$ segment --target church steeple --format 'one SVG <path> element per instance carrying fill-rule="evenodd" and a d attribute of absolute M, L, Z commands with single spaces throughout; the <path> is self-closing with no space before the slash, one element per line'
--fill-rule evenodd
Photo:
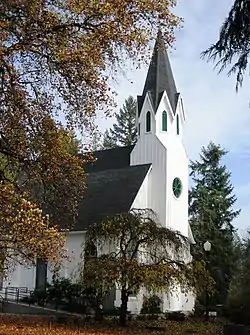
<path fill-rule="evenodd" d="M 172 71 L 170 63 L 166 49 L 161 31 L 159 31 L 157 37 L 153 53 L 148 71 L 143 91 L 142 96 L 138 96 L 138 115 L 140 115 L 141 110 L 145 97 L 148 91 L 150 93 L 151 99 L 155 112 L 156 112 L 159 103 L 162 95 L 165 90 L 166 92 L 174 114 L 175 114 L 178 97 L 178 95 Z"/>

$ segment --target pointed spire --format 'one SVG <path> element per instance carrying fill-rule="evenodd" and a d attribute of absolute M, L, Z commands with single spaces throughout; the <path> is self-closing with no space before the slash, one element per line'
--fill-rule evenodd
<path fill-rule="evenodd" d="M 145 98 L 147 92 L 150 92 L 151 97 L 155 113 L 159 103 L 162 95 L 164 91 L 166 91 L 172 108 L 175 114 L 178 95 L 172 71 L 170 63 L 162 35 L 161 30 L 159 30 L 155 44 L 153 53 L 147 75 L 146 80 L 144 87 L 142 96 L 138 96 L 138 111 L 140 116 L 140 114 L 143 102 Z"/>

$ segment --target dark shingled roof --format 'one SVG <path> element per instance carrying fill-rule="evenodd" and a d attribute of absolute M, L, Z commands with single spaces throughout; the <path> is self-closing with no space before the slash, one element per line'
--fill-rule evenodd
<path fill-rule="evenodd" d="M 88 174 L 86 182 L 87 186 L 83 202 L 79 205 L 79 214 L 78 221 L 73 229 L 77 231 L 85 230 L 93 223 L 98 223 L 107 216 L 111 216 L 120 213 L 128 212 L 131 207 L 134 200 L 150 167 L 150 163 L 145 165 L 129 166 L 112 169 L 112 168 L 100 170 L 97 170 Z M 108 162 L 104 158 L 105 154 L 112 156 L 113 154 L 107 150 L 101 154 L 105 162 Z M 122 149 L 126 152 L 125 148 L 119 148 L 123 151 Z"/>
<path fill-rule="evenodd" d="M 164 91 L 166 91 L 174 114 L 175 113 L 178 99 L 178 95 L 170 63 L 161 32 L 159 32 L 157 38 L 154 49 L 148 72 L 144 88 L 142 95 L 137 97 L 138 107 L 138 113 L 140 116 L 141 109 L 146 96 L 147 92 L 150 92 L 153 103 L 153 106 L 156 112 L 158 106 L 162 95 Z"/>
<path fill-rule="evenodd" d="M 95 172 L 107 169 L 116 169 L 129 166 L 130 164 L 130 155 L 135 145 L 131 145 L 131 146 L 112 148 L 112 149 L 96 151 L 92 154 L 96 159 L 96 161 L 85 165 L 84 167 L 86 172 Z"/>

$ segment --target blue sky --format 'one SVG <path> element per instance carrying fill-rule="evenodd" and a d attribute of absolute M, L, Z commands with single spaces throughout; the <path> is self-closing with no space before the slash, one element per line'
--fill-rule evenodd
<path fill-rule="evenodd" d="M 235 224 L 242 234 L 250 225 L 250 206 L 249 202 L 250 196 L 250 148 L 250 103 L 249 88 L 250 80 L 246 75 L 243 86 L 237 94 L 235 90 L 235 77 L 228 77 L 226 71 L 218 76 L 213 64 L 200 59 L 200 53 L 217 40 L 220 27 L 233 4 L 233 0 L 222 0 L 218 1 L 204 0 L 179 0 L 175 12 L 184 19 L 183 28 L 176 33 L 176 41 L 173 48 L 169 53 L 172 68 L 178 89 L 182 95 L 187 118 L 184 141 L 190 159 L 196 159 L 202 146 L 206 146 L 211 140 L 225 148 L 229 151 L 225 161 L 229 170 L 232 174 L 232 180 L 238 200 L 236 207 L 243 209 L 239 218 L 235 220 Z M 123 103 L 125 98 L 130 94 L 134 95 L 141 94 L 146 75 L 147 68 L 136 70 L 132 70 L 126 74 L 126 78 L 121 77 L 114 87 L 118 95 L 117 100 L 119 106 Z M 112 118 L 107 120 L 103 118 L 98 121 L 101 131 L 113 124 Z"/>

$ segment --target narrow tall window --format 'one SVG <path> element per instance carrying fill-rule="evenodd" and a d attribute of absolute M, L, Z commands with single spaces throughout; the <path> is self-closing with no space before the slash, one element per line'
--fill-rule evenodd
<path fill-rule="evenodd" d="M 138 125 L 138 136 L 140 136 L 140 122 Z"/>
<path fill-rule="evenodd" d="M 167 115 L 166 111 L 163 111 L 162 116 L 162 131 L 167 131 Z"/>
<path fill-rule="evenodd" d="M 179 116 L 177 113 L 176 122 L 177 135 L 179 135 Z"/>
<path fill-rule="evenodd" d="M 149 110 L 146 115 L 146 132 L 150 132 L 151 130 L 151 114 Z"/>

